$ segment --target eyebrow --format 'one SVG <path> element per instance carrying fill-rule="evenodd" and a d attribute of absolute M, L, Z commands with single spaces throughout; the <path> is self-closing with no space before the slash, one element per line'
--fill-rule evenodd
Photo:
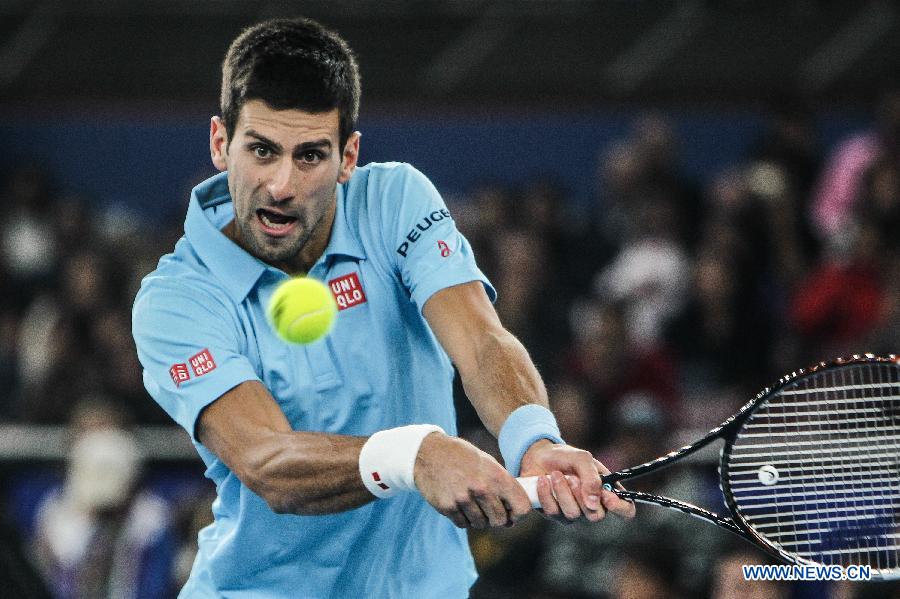
<path fill-rule="evenodd" d="M 333 146 L 331 140 L 327 138 L 323 138 L 318 140 L 310 141 L 299 144 L 293 148 L 293 154 L 299 154 L 314 149 L 329 149 Z M 282 146 L 254 130 L 250 129 L 244 132 L 246 136 L 252 137 L 268 145 L 280 153 L 284 150 Z"/>

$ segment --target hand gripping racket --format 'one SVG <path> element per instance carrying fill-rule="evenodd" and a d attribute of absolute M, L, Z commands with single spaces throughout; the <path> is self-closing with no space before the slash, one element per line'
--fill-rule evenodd
<path fill-rule="evenodd" d="M 765 389 L 733 416 L 694 443 L 652 461 L 601 477 L 605 487 L 659 470 L 719 439 L 724 440 L 719 467 L 721 489 L 731 517 L 725 517 L 685 502 L 646 493 L 612 489 L 620 498 L 677 509 L 722 527 L 754 543 L 787 562 L 800 565 L 870 566 L 872 579 L 900 579 L 900 356 L 878 357 L 868 354 L 824 363 L 786 375 L 770 388 Z M 540 507 L 536 489 L 537 477 L 519 478 L 536 508 Z"/>

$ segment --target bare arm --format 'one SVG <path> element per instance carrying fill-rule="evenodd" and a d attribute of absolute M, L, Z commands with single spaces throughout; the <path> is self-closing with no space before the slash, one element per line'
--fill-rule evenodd
<path fill-rule="evenodd" d="M 197 434 L 199 440 L 228 466 L 245 485 L 265 500 L 274 512 L 309 515 L 339 512 L 361 506 L 374 498 L 365 488 L 359 476 L 358 464 L 359 454 L 366 438 L 331 434 L 293 431 L 276 401 L 260 382 L 250 381 L 241 384 L 226 393 L 206 408 L 200 415 Z"/>
<path fill-rule="evenodd" d="M 308 515 L 334 513 L 358 507 L 374 499 L 361 481 L 358 467 L 360 451 L 367 438 L 330 434 L 293 431 L 278 405 L 262 384 L 248 381 L 229 391 L 202 412 L 198 425 L 198 439 L 230 468 L 246 486 L 262 497 L 275 512 Z M 416 483 L 426 500 L 460 527 L 502 526 L 522 518 L 530 511 L 530 505 L 522 490 L 494 459 L 463 440 L 432 432 L 423 442 L 418 456 L 415 474 Z M 513 507 L 508 511 L 493 493 L 499 488 L 503 497 L 516 496 L 506 501 Z M 443 476 L 422 478 L 420 471 L 443 471 Z"/>
<path fill-rule="evenodd" d="M 480 282 L 474 282 L 447 288 L 437 293 L 424 305 L 423 314 L 458 370 L 466 393 L 486 427 L 496 436 L 509 414 L 517 408 L 528 403 L 548 405 L 546 389 L 540 376 L 522 344 L 503 327 Z"/>
<path fill-rule="evenodd" d="M 546 389 L 536 369 L 522 344 L 503 327 L 480 282 L 476 281 L 443 289 L 432 296 L 423 308 L 423 314 L 437 337 L 458 369 L 467 395 L 486 427 L 496 436 L 509 415 L 517 408 L 526 404 L 548 405 Z M 530 447 L 522 458 L 521 475 L 539 475 L 538 492 L 545 514 L 573 520 L 583 516 L 590 520 L 600 520 L 608 509 L 627 517 L 633 516 L 635 507 L 601 488 L 600 472 L 609 473 L 589 452 L 565 445 L 556 445 L 547 440 L 539 440 Z M 565 474 L 576 475 L 566 480 Z"/>

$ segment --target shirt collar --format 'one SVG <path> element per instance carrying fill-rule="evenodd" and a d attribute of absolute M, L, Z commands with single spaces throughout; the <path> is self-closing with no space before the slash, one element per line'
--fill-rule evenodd
<path fill-rule="evenodd" d="M 240 247 L 222 233 L 221 229 L 234 218 L 232 200 L 228 188 L 227 172 L 222 172 L 200 183 L 192 190 L 185 223 L 185 235 L 203 262 L 223 285 L 236 302 L 242 302 L 266 270 L 284 273 L 253 256 Z M 319 262 L 334 256 L 345 256 L 355 259 L 365 259 L 365 255 L 359 242 L 349 226 L 345 206 L 345 185 L 338 185 L 337 190 L 337 204 L 330 240 Z"/>
<path fill-rule="evenodd" d="M 359 260 L 367 258 L 361 245 L 349 223 L 346 202 L 346 184 L 337 185 L 335 217 L 329 242 L 324 252 L 324 257 L 344 256 Z"/>

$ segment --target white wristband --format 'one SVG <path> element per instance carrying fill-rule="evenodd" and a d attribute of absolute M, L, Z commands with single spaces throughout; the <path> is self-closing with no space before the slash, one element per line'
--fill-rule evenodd
<path fill-rule="evenodd" d="M 379 431 L 370 436 L 361 449 L 359 460 L 359 470 L 363 483 L 372 494 L 380 498 L 391 497 L 401 492 L 415 491 L 414 472 L 416 458 L 421 444 L 425 437 L 432 432 L 444 432 L 442 428 L 435 425 L 422 424 L 405 426 Z"/>

